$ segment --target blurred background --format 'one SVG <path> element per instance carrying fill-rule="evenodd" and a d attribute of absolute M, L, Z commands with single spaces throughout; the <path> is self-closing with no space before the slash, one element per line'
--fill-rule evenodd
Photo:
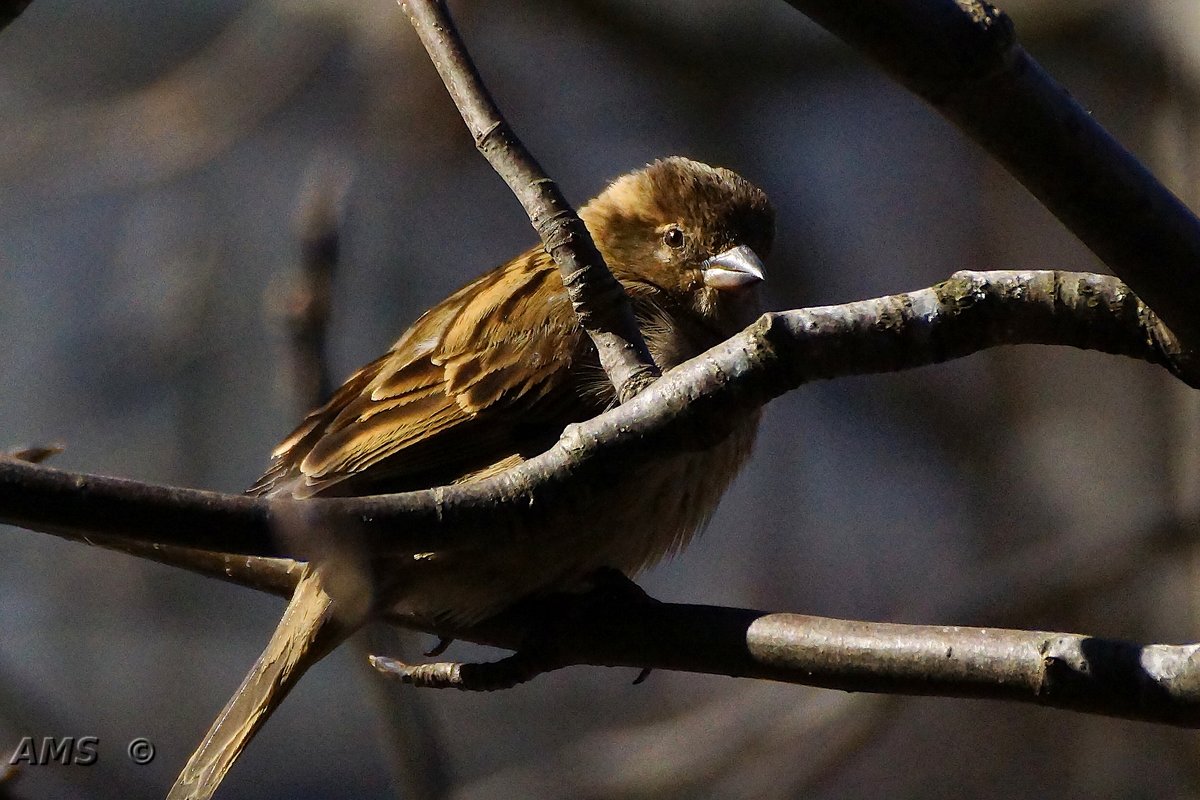
<path fill-rule="evenodd" d="M 0 40 L 0 447 L 61 442 L 60 468 L 236 493 L 254 480 L 298 416 L 278 309 L 300 261 L 295 213 L 313 183 L 343 186 L 342 257 L 334 287 L 329 349 L 335 380 L 385 349 L 426 306 L 535 241 L 522 210 L 476 151 L 398 6 L 387 0 L 214 0 L 210 3 L 37 0 Z M 1182 522 L 1200 511 L 1200 402 L 1156 368 L 1090 353 L 1028 348 L 993 351 L 942 367 L 808 386 L 770 405 L 755 456 L 698 544 L 642 581 L 655 597 L 863 619 L 1067 630 L 1142 641 L 1198 640 L 1196 532 Z M 458 0 L 451 7 L 488 83 L 519 134 L 576 203 L 622 172 L 675 152 L 735 169 L 765 188 L 781 214 L 768 288 L 772 308 L 833 303 L 924 287 L 960 268 L 1105 270 L 1044 209 L 955 129 L 780 1 Z M 364 668 L 364 649 L 402 646 L 378 631 L 370 644 L 350 643 L 314 669 L 233 769 L 220 798 L 553 798 L 1196 797 L 1200 792 L 1198 741 L 1187 731 L 994 702 L 876 697 L 660 671 L 633 687 L 634 670 L 568 668 L 507 692 L 478 695 L 406 691 Z M 160 798 L 268 637 L 283 606 L 279 599 L 43 535 L 0 528 L 0 750 L 28 736 L 100 736 L 98 765 L 28 767 L 6 788 L 16 797 Z M 1184 198 L 1195 202 L 1200 171 L 1200 5 L 1191 0 L 1013 0 L 1006 4 L 1029 51 Z M 140 735 L 158 747 L 150 766 L 130 764 L 124 745 Z M 458 644 L 449 658 L 494 658 L 497 652 Z"/>

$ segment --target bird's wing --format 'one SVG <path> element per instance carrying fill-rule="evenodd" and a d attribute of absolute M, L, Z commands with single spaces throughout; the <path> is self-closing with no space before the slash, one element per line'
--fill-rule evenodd
<path fill-rule="evenodd" d="M 289 493 L 299 498 L 320 494 L 358 494 L 415 489 L 456 481 L 533 455 L 549 446 L 567 423 L 591 417 L 610 402 L 590 348 L 579 327 L 552 260 L 537 248 L 481 277 L 425 313 L 386 354 L 359 370 L 275 449 L 272 465 L 250 492 Z"/>

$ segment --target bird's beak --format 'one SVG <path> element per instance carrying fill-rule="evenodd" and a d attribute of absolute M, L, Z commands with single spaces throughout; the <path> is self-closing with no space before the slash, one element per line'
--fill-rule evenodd
<path fill-rule="evenodd" d="M 744 244 L 724 251 L 704 262 L 702 272 L 704 285 L 719 290 L 737 290 L 754 285 L 764 280 L 763 264 L 753 249 Z"/>

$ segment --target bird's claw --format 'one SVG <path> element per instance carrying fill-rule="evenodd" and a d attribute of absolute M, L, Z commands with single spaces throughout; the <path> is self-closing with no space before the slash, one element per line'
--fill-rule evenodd
<path fill-rule="evenodd" d="M 439 637 L 438 642 L 431 648 L 424 652 L 424 656 L 430 658 L 439 656 L 444 653 L 455 640 L 453 637 L 444 637 Z"/>

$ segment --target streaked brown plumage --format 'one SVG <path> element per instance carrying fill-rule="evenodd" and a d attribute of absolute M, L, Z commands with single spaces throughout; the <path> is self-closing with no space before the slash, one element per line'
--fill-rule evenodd
<path fill-rule="evenodd" d="M 472 282 L 424 314 L 386 354 L 359 370 L 276 449 L 270 469 L 250 491 L 277 496 L 353 495 L 400 491 L 471 480 L 494 474 L 550 447 L 568 423 L 589 419 L 613 404 L 614 392 L 572 310 L 553 261 L 537 247 Z M 752 321 L 758 310 L 756 287 L 773 235 L 773 211 L 762 192 L 732 172 L 681 158 L 668 158 L 618 179 L 580 212 L 613 273 L 624 284 L 654 360 L 664 371 L 706 350 Z M 476 621 L 531 593 L 576 586 L 600 567 L 613 567 L 632 574 L 681 546 L 702 526 L 751 448 L 757 416 L 742 421 L 725 440 L 706 450 L 667 457 L 615 476 L 610 486 L 595 487 L 568 517 L 551 521 L 525 544 L 496 549 L 483 534 L 477 546 L 430 554 L 389 556 L 383 605 L 456 621 Z M 352 631 L 351 625 L 330 624 L 332 603 L 309 572 L 265 652 L 184 773 L 227 768 L 260 722 L 304 669 Z"/>

